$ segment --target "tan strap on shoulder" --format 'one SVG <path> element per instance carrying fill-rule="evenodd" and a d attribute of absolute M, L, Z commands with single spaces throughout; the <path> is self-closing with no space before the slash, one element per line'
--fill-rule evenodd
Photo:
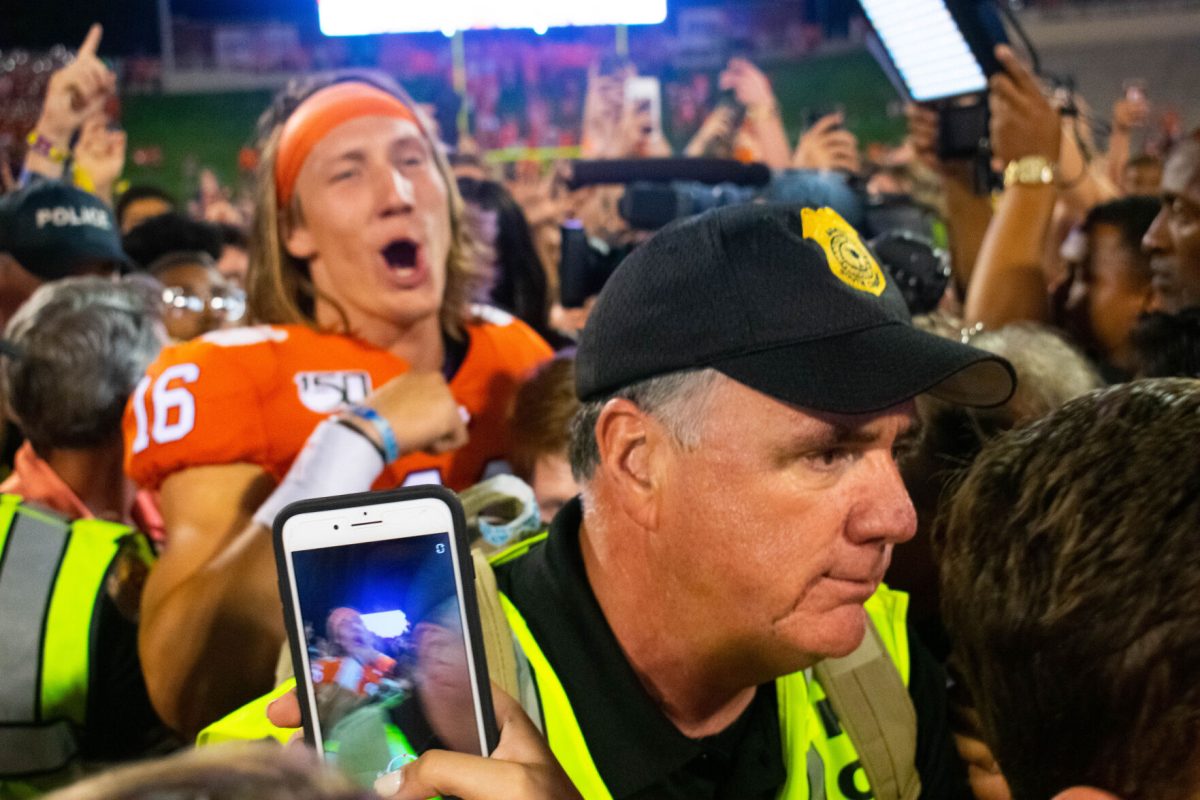
<path fill-rule="evenodd" d="M 472 549 L 472 555 L 474 568 L 476 597 L 480 613 L 482 635 L 490 679 L 511 696 L 521 698 L 521 688 L 512 633 L 499 599 L 499 591 L 494 571 L 486 557 L 477 549 Z"/>
<path fill-rule="evenodd" d="M 915 766 L 917 731 L 916 713 L 902 677 L 889 656 L 874 624 L 867 624 L 868 631 L 861 645 L 847 657 L 824 660 L 814 667 L 814 672 L 842 726 L 853 743 L 877 800 L 916 800 L 922 786 Z"/>

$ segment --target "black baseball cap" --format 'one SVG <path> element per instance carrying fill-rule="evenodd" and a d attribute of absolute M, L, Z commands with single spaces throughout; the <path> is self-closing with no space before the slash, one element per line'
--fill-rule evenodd
<path fill-rule="evenodd" d="M 129 265 L 112 212 L 100 199 L 89 193 L 59 181 L 38 181 L 0 200 L 0 252 L 7 252 L 27 271 L 45 281 L 55 280 L 98 267 L 117 269 Z"/>
<path fill-rule="evenodd" d="M 576 363 L 577 390 L 582 401 L 599 400 L 634 382 L 681 370 L 711 367 L 746 385 L 789 404 L 830 413 L 870 413 L 890 408 L 925 392 L 954 403 L 983 407 L 1004 404 L 1016 387 L 1015 371 L 1002 357 L 914 328 L 901 293 L 864 245 L 856 231 L 831 209 L 757 204 L 718 209 L 668 225 L 631 254 L 619 266 L 599 296 L 581 336 Z"/>

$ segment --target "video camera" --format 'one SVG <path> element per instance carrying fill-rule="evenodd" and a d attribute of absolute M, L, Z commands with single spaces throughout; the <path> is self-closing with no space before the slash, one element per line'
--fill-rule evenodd
<path fill-rule="evenodd" d="M 904 295 L 913 314 L 928 313 L 938 304 L 950 279 L 949 259 L 944 249 L 933 244 L 945 238 L 937 214 L 903 194 L 869 198 L 856 180 L 845 173 L 787 169 L 773 173 L 763 165 L 716 159 L 655 159 L 575 161 L 566 185 L 573 189 L 591 185 L 625 185 L 625 191 L 617 206 L 618 212 L 634 231 L 654 231 L 675 220 L 720 207 L 753 202 L 832 208 L 860 232 Z M 588 235 L 579 220 L 569 220 L 563 225 L 559 275 L 562 306 L 577 309 L 601 290 L 606 281 L 634 245 L 617 245 Z"/>

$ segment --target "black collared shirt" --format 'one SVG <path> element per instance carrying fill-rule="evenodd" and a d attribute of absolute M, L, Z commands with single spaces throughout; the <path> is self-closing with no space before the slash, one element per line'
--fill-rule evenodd
<path fill-rule="evenodd" d="M 786 777 L 774 684 L 760 686 L 751 705 L 727 730 L 699 740 L 686 737 L 659 711 L 625 658 L 587 582 L 578 537 L 582 514 L 578 498 L 567 504 L 555 519 L 546 542 L 534 546 L 525 556 L 496 568 L 499 587 L 516 606 L 564 687 L 600 775 L 615 800 L 774 799 Z M 925 798 L 970 798 L 962 765 L 954 752 L 946 721 L 945 675 L 915 639 L 911 638 L 910 692 L 918 713 L 918 766 Z"/>

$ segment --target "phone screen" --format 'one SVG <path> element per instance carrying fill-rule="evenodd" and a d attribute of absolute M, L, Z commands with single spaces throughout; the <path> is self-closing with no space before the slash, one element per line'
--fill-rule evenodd
<path fill-rule="evenodd" d="M 641 134 L 649 135 L 661 129 L 661 90 L 659 80 L 653 77 L 634 77 L 626 80 L 626 101 L 642 126 Z"/>
<path fill-rule="evenodd" d="M 460 598 L 451 532 L 433 532 L 388 539 L 382 530 L 378 539 L 292 551 L 290 555 L 304 652 L 316 713 L 314 735 L 328 762 L 367 788 L 382 774 L 397 769 L 429 749 L 446 749 L 486 755 L 485 739 Z"/>
<path fill-rule="evenodd" d="M 863 8 L 901 78 L 913 99 L 920 102 L 981 92 L 987 89 L 987 77 L 944 0 L 862 0 Z"/>

